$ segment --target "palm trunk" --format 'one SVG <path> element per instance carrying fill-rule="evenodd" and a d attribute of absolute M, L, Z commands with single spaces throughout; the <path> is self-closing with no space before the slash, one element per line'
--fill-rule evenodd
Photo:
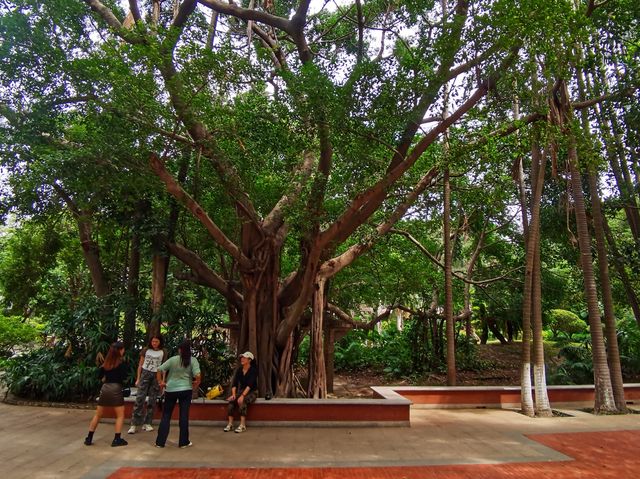
<path fill-rule="evenodd" d="M 591 194 L 591 198 L 594 233 L 596 240 L 600 281 L 602 292 L 602 299 L 604 307 L 605 325 L 605 332 L 607 344 L 607 356 L 616 407 L 621 413 L 627 410 L 624 394 L 624 387 L 620 361 L 613 301 L 608 269 L 608 261 L 605 242 L 604 232 L 597 177 L 594 171 L 589 169 L 589 186 Z"/>
<path fill-rule="evenodd" d="M 522 412 L 532 418 L 535 414 L 531 383 L 531 333 L 534 284 L 534 267 L 536 251 L 539 240 L 540 220 L 540 204 L 543 187 L 546 159 L 546 155 L 541 155 L 537 143 L 532 141 L 532 181 L 531 216 L 529 224 L 529 233 L 526 240 L 526 259 L 522 311 L 522 359 L 521 382 L 521 402 Z M 526 210 L 523 210 L 523 216 L 526 216 Z M 540 399 L 545 398 L 544 394 Z"/>
<path fill-rule="evenodd" d="M 568 127 L 569 145 L 568 158 L 571 177 L 571 188 L 573 196 L 580 252 L 580 257 L 584 278 L 585 299 L 587 303 L 592 346 L 595 393 L 595 400 L 594 409 L 596 413 L 614 412 L 616 409 L 604 342 L 601 320 L 591 254 L 591 240 L 587 225 L 586 211 L 582 189 L 582 179 L 578 167 L 578 157 L 575 137 Z M 565 86 L 565 94 L 568 99 L 568 93 Z"/>
<path fill-rule="evenodd" d="M 541 280 L 540 243 L 539 238 L 535 242 L 535 250 L 533 277 L 532 307 L 533 329 L 533 376 L 535 395 L 535 406 L 536 416 L 541 417 L 551 417 L 553 414 L 548 396 L 545 367 L 542 316 Z"/>
<path fill-rule="evenodd" d="M 592 164 L 588 169 L 588 175 L 594 235 L 596 240 L 596 245 L 600 282 L 602 293 L 602 301 L 604 306 L 605 332 L 607 345 L 606 349 L 611 381 L 616 408 L 621 412 L 626 411 L 626 403 L 624 397 L 624 387 L 620 362 L 613 302 L 608 267 L 608 261 L 600 197 L 598 183 L 598 176 L 595 168 Z M 577 68 L 577 76 L 578 90 L 582 101 L 586 96 L 586 88 L 584 76 L 581 70 Z M 581 113 L 581 121 L 583 130 L 589 133 L 590 127 L 587 113 L 584 109 Z"/>

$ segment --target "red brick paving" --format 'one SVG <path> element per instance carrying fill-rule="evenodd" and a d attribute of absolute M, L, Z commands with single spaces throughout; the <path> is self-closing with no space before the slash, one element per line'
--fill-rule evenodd
<path fill-rule="evenodd" d="M 498 479 L 506 478 L 531 479 L 551 478 L 556 479 L 609 479 L 636 478 L 640 476 L 640 431 L 571 433 L 531 435 L 530 438 L 574 459 L 567 461 L 460 465 L 376 467 L 264 468 L 160 468 L 123 467 L 110 475 L 109 479 L 281 479 L 289 478 L 302 479 Z"/>

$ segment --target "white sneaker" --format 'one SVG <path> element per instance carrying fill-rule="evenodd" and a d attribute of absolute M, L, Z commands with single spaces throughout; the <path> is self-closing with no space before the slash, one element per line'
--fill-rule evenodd
<path fill-rule="evenodd" d="M 134 425 L 132 425 L 129 429 L 127 433 L 130 434 L 135 434 L 137 431 L 137 427 Z"/>
<path fill-rule="evenodd" d="M 246 426 L 240 425 L 235 429 L 235 433 L 241 433 L 246 431 Z"/>
<path fill-rule="evenodd" d="M 150 432 L 154 430 L 154 427 L 149 424 L 145 424 L 142 426 L 142 430 L 146 432 Z"/>

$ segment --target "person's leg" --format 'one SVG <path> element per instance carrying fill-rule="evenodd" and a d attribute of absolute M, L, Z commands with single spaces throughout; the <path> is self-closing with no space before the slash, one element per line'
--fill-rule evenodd
<path fill-rule="evenodd" d="M 156 446 L 164 447 L 170 430 L 170 424 L 171 418 L 177 399 L 176 393 L 172 392 L 165 392 L 165 401 L 161 421 L 158 430 L 156 441 Z"/>
<path fill-rule="evenodd" d="M 103 413 L 103 406 L 98 406 L 91 421 L 89 427 L 89 431 L 87 436 L 84 441 L 84 444 L 88 446 L 92 445 L 92 441 L 95 430 L 96 430 Z"/>
<path fill-rule="evenodd" d="M 184 447 L 190 445 L 189 434 L 189 414 L 192 395 L 192 390 L 179 392 L 179 430 L 180 428 L 179 437 L 179 447 Z"/>
<path fill-rule="evenodd" d="M 255 401 L 257 397 L 257 392 L 250 392 L 244 399 L 242 406 L 239 407 L 240 417 L 240 424 L 238 428 L 237 427 L 235 432 L 243 432 L 246 428 L 246 417 L 248 410 L 249 405 Z"/>
<path fill-rule="evenodd" d="M 228 432 L 232 430 L 233 429 L 234 413 L 237 404 L 235 400 L 228 403 L 227 411 L 228 413 L 228 422 L 227 426 L 223 429 L 224 432 Z"/>
<path fill-rule="evenodd" d="M 95 432 L 96 429 L 102 416 L 104 411 L 103 406 L 97 406 L 97 408 L 93 417 L 90 423 L 89 430 L 91 432 Z"/>
<path fill-rule="evenodd" d="M 111 445 L 113 447 L 121 446 L 125 446 L 129 443 L 121 438 L 121 432 L 125 417 L 125 410 L 124 405 L 114 407 L 116 417 L 115 426 L 115 433 L 114 438 Z"/>
<path fill-rule="evenodd" d="M 136 432 L 137 428 L 143 424 L 145 412 L 145 400 L 149 390 L 150 385 L 149 378 L 150 374 L 155 381 L 155 374 L 145 370 L 142 371 L 136 394 L 136 398 L 133 412 L 131 426 L 128 433 L 132 434 Z"/>
<path fill-rule="evenodd" d="M 125 414 L 125 409 L 124 405 L 115 407 L 114 408 L 116 414 L 115 429 L 115 433 L 121 433 L 123 424 L 124 424 Z"/>
<path fill-rule="evenodd" d="M 136 393 L 136 397 L 132 415 L 131 426 L 128 432 L 130 434 L 135 433 L 137 427 L 143 424 L 144 403 L 146 395 L 146 386 L 144 382 L 144 370 Z"/>
<path fill-rule="evenodd" d="M 144 420 L 144 424 L 149 426 L 152 424 L 155 411 L 160 390 L 155 375 L 151 377 L 151 380 L 147 389 L 148 405 L 147 403 L 146 415 Z"/>

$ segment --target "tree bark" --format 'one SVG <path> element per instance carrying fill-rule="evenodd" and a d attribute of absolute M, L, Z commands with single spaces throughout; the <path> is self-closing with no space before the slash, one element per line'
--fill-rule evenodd
<path fill-rule="evenodd" d="M 323 326 L 325 298 L 325 291 L 326 279 L 319 277 L 314 287 L 313 310 L 312 315 L 310 336 L 311 340 L 310 345 L 309 374 L 308 397 L 316 399 L 325 399 L 327 391 L 326 378 L 326 370 L 324 354 Z"/>
<path fill-rule="evenodd" d="M 140 263 L 140 237 L 138 233 L 134 232 L 131 238 L 127 279 L 127 298 L 129 302 L 125 314 L 125 318 L 123 332 L 123 343 L 126 350 L 131 350 L 134 344 L 136 327 L 137 307 L 138 302 Z"/>
<path fill-rule="evenodd" d="M 549 417 L 553 415 L 549 401 L 546 382 L 542 317 L 541 278 L 540 239 L 540 204 L 544 185 L 540 185 L 536 182 L 544 182 L 546 163 L 546 150 L 541 156 L 537 138 L 532 143 L 532 177 L 533 185 L 532 206 L 536 205 L 536 209 L 532 209 L 532 219 L 534 214 L 538 216 L 535 227 L 530 229 L 531 236 L 526 244 L 534 249 L 534 253 L 532 277 L 532 298 L 531 313 L 533 329 L 533 375 L 535 395 L 535 415 L 542 417 Z"/>
<path fill-rule="evenodd" d="M 608 262 L 600 201 L 598 189 L 598 178 L 591 167 L 588 172 L 591 197 L 593 224 L 598 260 L 598 265 L 604 310 L 606 345 L 607 356 L 616 407 L 620 412 L 626 412 L 627 408 L 624 393 L 624 387 L 620 362 L 615 316 L 608 267 Z"/>
<path fill-rule="evenodd" d="M 616 408 L 603 338 L 602 327 L 591 255 L 591 243 L 587 225 L 586 213 L 582 189 L 582 181 L 577 162 L 578 160 L 575 139 L 570 133 L 569 162 L 571 174 L 571 184 L 578 231 L 581 265 L 583 270 L 585 295 L 588 308 L 592 347 L 595 393 L 595 401 L 594 408 L 596 413 L 614 412 Z"/>
<path fill-rule="evenodd" d="M 534 272 L 536 248 L 539 240 L 540 222 L 540 202 L 543 188 L 546 159 L 546 155 L 542 155 L 536 141 L 532 141 L 531 151 L 532 155 L 532 194 L 530 208 L 529 234 L 525 242 L 526 248 L 526 257 L 522 312 L 522 358 L 521 381 L 521 405 L 523 413 L 531 417 L 535 416 L 535 409 L 532 395 L 531 372 L 531 341 L 532 311 L 534 300 Z M 521 213 L 526 216 L 526 209 Z"/>
<path fill-rule="evenodd" d="M 595 167 L 592 163 L 587 169 L 591 203 L 591 210 L 598 262 L 598 267 L 604 310 L 606 345 L 606 351 L 615 403 L 617 410 L 624 413 L 627 409 L 624 394 L 624 387 L 620 362 L 614 308 L 608 266 L 608 261 L 603 221 L 604 216 L 602 212 L 597 173 Z M 586 85 L 582 70 L 577 69 L 577 79 L 579 95 L 583 101 L 586 96 Z M 587 112 L 583 110 L 581 114 L 581 123 L 586 135 L 590 137 L 590 126 Z"/>
<path fill-rule="evenodd" d="M 595 394 L 595 400 L 594 409 L 596 413 L 604 413 L 616 411 L 615 403 L 605 348 L 594 273 L 591 252 L 591 239 L 589 233 L 578 157 L 576 139 L 571 127 L 573 116 L 570 106 L 568 89 L 565 82 L 561 81 L 558 89 L 559 97 L 559 103 L 558 107 L 564 132 L 568 139 L 568 161 L 570 173 L 571 190 L 573 195 L 581 263 L 584 277 L 584 291 L 587 304 L 592 345 Z"/>
<path fill-rule="evenodd" d="M 452 256 L 450 223 L 451 205 L 451 199 L 449 169 L 447 165 L 444 172 L 443 225 L 443 231 L 444 263 L 445 267 L 444 276 L 444 288 L 445 298 L 444 311 L 446 327 L 446 332 L 447 352 L 446 356 L 447 366 L 447 386 L 456 386 L 456 369 L 455 342 L 453 310 L 452 275 Z"/>

